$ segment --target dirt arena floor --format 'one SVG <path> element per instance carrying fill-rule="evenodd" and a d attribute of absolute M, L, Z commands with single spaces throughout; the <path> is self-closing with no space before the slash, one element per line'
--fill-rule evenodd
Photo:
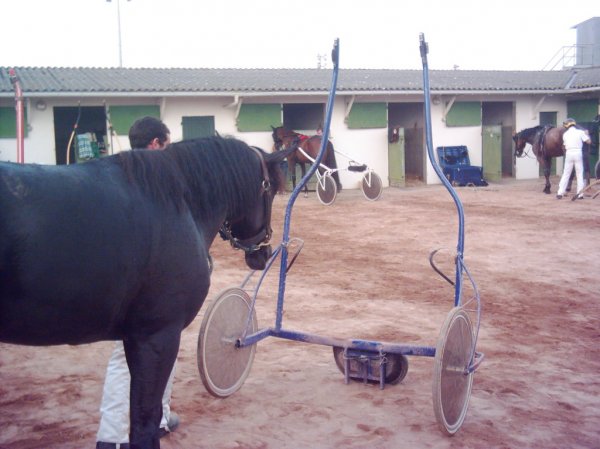
<path fill-rule="evenodd" d="M 409 372 L 402 382 L 384 389 L 354 381 L 346 386 L 329 347 L 269 338 L 259 343 L 252 369 L 242 389 L 227 399 L 218 399 L 207 393 L 199 377 L 196 360 L 197 341 L 205 307 L 183 334 L 171 406 L 182 418 L 180 429 L 160 442 L 165 449 L 430 448 L 599 448 L 600 440 L 600 198 L 573 202 L 542 193 L 542 180 L 493 183 L 487 187 L 458 189 L 466 214 L 465 261 L 480 291 L 483 309 L 478 348 L 486 357 L 475 376 L 468 414 L 461 430 L 452 438 L 439 432 L 432 405 L 433 357 L 409 357 Z M 309 198 L 299 197 L 293 210 L 291 236 L 303 239 L 306 244 L 288 276 L 283 327 L 331 336 L 434 346 L 446 315 L 452 309 L 453 289 L 429 267 L 428 255 L 439 247 L 439 266 L 452 274 L 457 234 L 457 217 L 453 202 L 442 186 L 420 186 L 385 190 L 379 202 L 366 201 L 359 190 L 342 190 L 333 206 L 321 206 L 312 192 Z M 103 378 L 112 342 L 73 347 L 36 348 L 0 345 L 0 449 L 77 449 L 94 448 Z M 242 255 L 218 239 L 212 249 L 215 265 L 208 302 L 225 288 L 239 285 L 247 273 Z M 259 295 L 257 310 L 259 327 L 274 325 L 278 265 L 268 276 Z M 277 197 L 274 208 L 275 242 L 280 242 L 286 196 Z"/>

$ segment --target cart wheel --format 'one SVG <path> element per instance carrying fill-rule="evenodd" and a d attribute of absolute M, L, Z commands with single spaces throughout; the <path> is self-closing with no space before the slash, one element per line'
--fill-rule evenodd
<path fill-rule="evenodd" d="M 393 384 L 399 383 L 405 378 L 408 371 L 409 363 L 407 357 L 401 354 L 395 354 L 389 353 L 386 355 L 387 359 L 386 383 Z"/>
<path fill-rule="evenodd" d="M 406 356 L 399 354 L 387 353 L 386 356 L 387 361 L 386 364 L 386 374 L 385 383 L 390 384 L 395 384 L 401 382 L 405 377 L 408 371 L 408 359 Z M 334 358 L 337 366 L 341 373 L 345 375 L 344 358 L 344 348 L 334 346 L 333 349 Z"/>
<path fill-rule="evenodd" d="M 241 337 L 247 323 L 249 313 L 252 313 L 251 323 L 247 333 L 254 333 L 257 329 L 257 323 L 255 311 L 251 309 L 251 302 L 247 293 L 239 288 L 231 288 L 221 293 L 212 303 L 207 310 L 201 325 L 198 341 L 197 363 L 201 379 L 208 392 L 217 397 L 227 397 L 241 388 L 250 371 L 256 350 L 256 344 L 240 348 L 236 346 L 237 339 Z"/>
<path fill-rule="evenodd" d="M 317 184 L 317 195 L 320 202 L 324 205 L 331 205 L 335 201 L 337 193 L 337 187 L 335 182 L 330 174 L 325 173 L 318 179 Z"/>
<path fill-rule="evenodd" d="M 364 195 L 368 200 L 375 201 L 379 199 L 381 195 L 382 191 L 382 182 L 380 177 L 374 171 L 369 171 L 363 176 L 361 184 L 361 188 Z"/>
<path fill-rule="evenodd" d="M 594 171 L 596 179 L 599 180 L 600 180 L 600 160 L 598 160 L 595 165 Z"/>
<path fill-rule="evenodd" d="M 434 362 L 433 389 L 433 406 L 437 422 L 442 431 L 449 435 L 455 434 L 461 426 L 466 416 L 473 380 L 473 372 L 466 371 L 471 362 L 473 342 L 473 334 L 471 320 L 465 311 L 460 307 L 455 307 L 448 315 L 442 327 L 437 343 Z"/>

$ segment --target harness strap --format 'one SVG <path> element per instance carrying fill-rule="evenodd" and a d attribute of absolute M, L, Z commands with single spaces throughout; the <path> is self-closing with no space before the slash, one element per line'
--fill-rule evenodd
<path fill-rule="evenodd" d="M 271 187 L 270 179 L 267 165 L 262 153 L 258 148 L 251 146 L 250 147 L 258 157 L 261 164 L 263 178 L 260 195 L 262 196 L 264 203 L 264 214 L 267 219 L 266 223 L 259 233 L 251 237 L 244 239 L 239 239 L 234 236 L 231 229 L 231 224 L 227 220 L 220 226 L 219 233 L 223 240 L 228 240 L 233 248 L 237 249 L 241 249 L 248 253 L 256 251 L 262 247 L 268 245 L 272 235 L 272 230 L 270 225 L 271 209 L 272 204 L 269 200 L 268 193 Z M 254 241 L 258 241 L 258 243 L 251 243 Z"/>
<path fill-rule="evenodd" d="M 315 159 L 309 155 L 299 146 L 297 147 L 297 151 L 301 152 L 305 157 L 313 163 L 315 162 Z M 325 170 L 332 172 L 333 170 L 322 163 L 320 163 L 319 166 Z"/>
<path fill-rule="evenodd" d="M 545 125 L 540 131 L 537 136 L 537 138 L 538 142 L 537 142 L 540 149 L 540 153 L 542 157 L 546 157 L 545 138 L 545 137 L 547 133 L 552 127 L 553 126 Z"/>
<path fill-rule="evenodd" d="M 260 161 L 262 169 L 263 177 L 263 191 L 269 188 L 270 184 L 270 179 L 267 165 L 265 161 L 262 153 L 258 148 L 251 146 L 250 147 L 257 155 Z"/>

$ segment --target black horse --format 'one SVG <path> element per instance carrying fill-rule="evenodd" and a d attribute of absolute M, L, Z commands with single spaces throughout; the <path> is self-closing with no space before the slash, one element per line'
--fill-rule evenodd
<path fill-rule="evenodd" d="M 105 340 L 123 340 L 131 377 L 131 448 L 159 449 L 158 429 L 161 416 L 161 397 L 178 351 L 181 331 L 195 318 L 208 292 L 211 268 L 209 249 L 217 233 L 230 240 L 233 246 L 244 250 L 247 264 L 251 269 L 263 269 L 272 252 L 269 244 L 272 199 L 283 184 L 279 164 L 287 155 L 285 151 L 267 154 L 232 138 L 211 137 L 172 144 L 163 151 L 132 151 L 72 166 L 47 166 L 0 163 L 0 341 L 19 345 L 39 345 L 81 344 Z"/>

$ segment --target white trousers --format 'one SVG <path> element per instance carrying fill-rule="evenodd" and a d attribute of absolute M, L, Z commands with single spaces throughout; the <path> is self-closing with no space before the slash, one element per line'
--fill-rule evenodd
<path fill-rule="evenodd" d="M 561 196 L 565 194 L 569 179 L 574 167 L 575 169 L 577 181 L 577 192 L 580 192 L 585 186 L 582 150 L 580 149 L 567 149 L 565 155 L 564 168 L 562 176 L 560 180 L 559 186 L 557 194 Z"/>
<path fill-rule="evenodd" d="M 130 374 L 126 360 L 123 342 L 117 341 L 107 367 L 100 410 L 101 414 L 101 419 L 96 441 L 111 443 L 129 443 L 130 381 Z M 173 366 L 162 400 L 163 410 L 160 427 L 166 428 L 170 414 L 170 403 L 175 367 Z"/>

